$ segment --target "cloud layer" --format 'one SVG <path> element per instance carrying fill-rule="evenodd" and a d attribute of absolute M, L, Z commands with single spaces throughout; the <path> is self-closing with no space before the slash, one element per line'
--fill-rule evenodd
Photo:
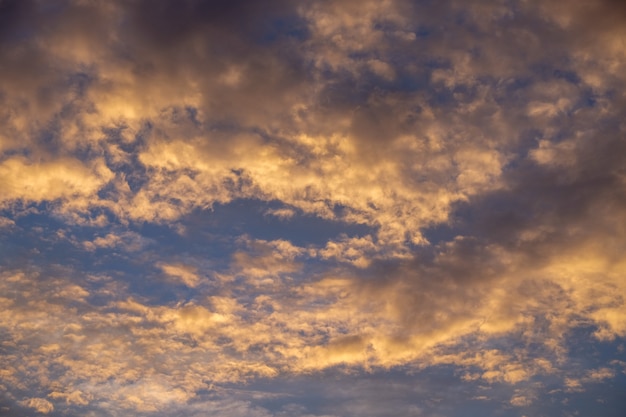
<path fill-rule="evenodd" d="M 0 294 L 0 407 L 10 415 L 116 415 L 325 416 L 376 415 L 455 416 L 468 407 L 480 415 L 549 415 L 558 402 L 563 416 L 584 413 L 618 416 L 625 381 L 626 217 L 626 47 L 626 9 L 618 2 L 440 2 L 331 0 L 295 2 L 195 1 L 0 1 Z"/>

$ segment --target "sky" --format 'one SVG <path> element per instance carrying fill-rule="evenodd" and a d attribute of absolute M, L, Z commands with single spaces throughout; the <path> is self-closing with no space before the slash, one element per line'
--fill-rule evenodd
<path fill-rule="evenodd" d="M 624 417 L 626 401 L 626 3 L 606 0 L 301 0 L 0 0 L 0 416 L 439 417 Z"/>

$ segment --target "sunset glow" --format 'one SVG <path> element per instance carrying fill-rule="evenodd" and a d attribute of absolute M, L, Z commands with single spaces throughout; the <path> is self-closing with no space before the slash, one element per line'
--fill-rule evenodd
<path fill-rule="evenodd" d="M 412 417 L 624 417 L 626 406 L 626 8 L 622 1 L 441 0 L 214 0 L 0 0 L 0 416 Z"/>

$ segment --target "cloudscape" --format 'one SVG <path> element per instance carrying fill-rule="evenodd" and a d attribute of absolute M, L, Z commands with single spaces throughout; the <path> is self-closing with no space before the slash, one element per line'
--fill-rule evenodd
<path fill-rule="evenodd" d="M 623 417 L 626 405 L 626 11 L 624 2 L 603 0 L 301 0 L 0 0 L 0 415 L 12 416 L 429 417 L 494 416 L 511 417 L 572 416 Z"/>

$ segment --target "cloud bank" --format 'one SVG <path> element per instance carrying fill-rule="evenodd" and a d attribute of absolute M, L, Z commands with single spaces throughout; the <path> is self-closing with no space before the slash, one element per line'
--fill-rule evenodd
<path fill-rule="evenodd" d="M 619 2 L 429 1 L 225 1 L 4 1 L 0 1 L 0 242 L 0 407 L 9 415 L 83 415 L 358 416 L 376 415 L 455 416 L 467 411 L 510 416 L 590 413 L 617 417 L 623 408 L 626 277 L 626 95 L 626 10 Z"/>

